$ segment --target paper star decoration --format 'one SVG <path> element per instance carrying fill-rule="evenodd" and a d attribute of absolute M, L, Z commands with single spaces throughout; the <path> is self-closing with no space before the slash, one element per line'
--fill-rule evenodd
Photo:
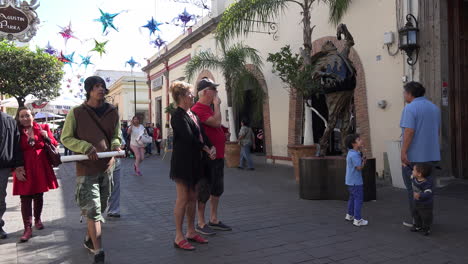
<path fill-rule="evenodd" d="M 95 51 L 99 53 L 102 58 L 102 56 L 103 53 L 106 53 L 105 49 L 105 45 L 106 45 L 108 41 L 102 42 L 98 42 L 97 40 L 93 40 L 95 41 L 95 47 L 90 51 Z"/>
<path fill-rule="evenodd" d="M 82 60 L 80 64 L 80 66 L 83 65 L 85 66 L 85 69 L 87 69 L 88 65 L 93 64 L 90 60 L 91 58 L 91 56 L 84 56 L 80 55 L 80 56 Z"/>
<path fill-rule="evenodd" d="M 45 52 L 53 56 L 57 53 L 57 50 L 50 45 L 50 43 L 49 41 L 45 49 L 44 48 L 44 52 Z"/>
<path fill-rule="evenodd" d="M 131 59 L 126 62 L 125 65 L 125 67 L 128 63 L 132 69 L 132 71 L 134 67 L 138 65 L 139 67 L 141 64 L 135 61 L 133 57 L 131 57 Z"/>
<path fill-rule="evenodd" d="M 118 32 L 118 30 L 114 25 L 113 19 L 118 15 L 121 13 L 118 13 L 112 14 L 102 11 L 99 7 L 100 14 L 101 12 L 101 17 L 98 19 L 93 20 L 96 21 L 97 21 L 102 23 L 103 28 L 102 32 L 105 36 L 108 32 L 107 30 L 109 26 Z"/>
<path fill-rule="evenodd" d="M 159 34 L 158 37 L 154 40 L 150 42 L 150 44 L 154 44 L 156 48 L 157 46 L 158 50 L 167 43 L 167 42 L 163 40 L 160 36 Z"/>
<path fill-rule="evenodd" d="M 73 34 L 73 32 L 71 28 L 71 22 L 69 22 L 69 25 L 64 27 L 62 27 L 58 26 L 62 29 L 59 33 L 64 39 L 66 44 L 70 38 L 74 38 L 77 39 Z"/>
<path fill-rule="evenodd" d="M 73 59 L 75 52 L 72 52 L 72 53 L 68 55 L 64 55 L 63 52 L 60 52 L 60 57 L 59 55 L 58 60 L 64 63 L 64 64 L 68 64 L 71 68 L 74 61 Z"/>
<path fill-rule="evenodd" d="M 153 34 L 155 34 L 155 31 L 160 31 L 159 26 L 165 23 L 158 23 L 152 16 L 151 20 L 148 20 L 148 23 L 141 27 L 145 27 L 148 28 L 150 32 L 150 37 Z"/>
<path fill-rule="evenodd" d="M 187 12 L 185 7 L 184 10 L 184 11 L 177 16 L 177 17 L 172 20 L 172 23 L 176 26 L 182 26 L 184 29 L 184 33 L 186 28 L 188 23 L 197 18 L 198 17 L 194 15 Z M 180 24 L 175 22 L 178 21 L 182 23 Z"/>

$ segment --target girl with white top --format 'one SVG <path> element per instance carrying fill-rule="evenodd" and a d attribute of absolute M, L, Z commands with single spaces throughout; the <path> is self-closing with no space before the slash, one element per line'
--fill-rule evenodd
<path fill-rule="evenodd" d="M 144 134 L 145 130 L 144 126 L 140 124 L 140 122 L 137 116 L 132 117 L 132 124 L 128 129 L 128 134 L 131 136 L 130 145 L 131 150 L 134 152 L 135 157 L 134 170 L 136 175 L 139 176 L 143 176 L 140 170 L 140 165 L 144 159 L 145 147 L 146 146 L 139 141 L 142 135 Z"/>

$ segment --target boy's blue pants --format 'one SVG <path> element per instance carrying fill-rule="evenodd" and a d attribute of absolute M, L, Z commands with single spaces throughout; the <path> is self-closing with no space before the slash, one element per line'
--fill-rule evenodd
<path fill-rule="evenodd" d="M 363 203 L 363 185 L 355 185 L 353 186 L 348 186 L 349 193 L 348 208 L 348 214 L 355 217 L 354 218 L 354 219 L 359 220 L 361 219 L 361 210 Z"/>

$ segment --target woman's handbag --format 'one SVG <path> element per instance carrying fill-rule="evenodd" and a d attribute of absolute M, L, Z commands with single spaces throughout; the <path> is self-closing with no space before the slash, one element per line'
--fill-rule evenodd
<path fill-rule="evenodd" d="M 51 142 L 49 138 L 44 138 L 44 149 L 46 152 L 49 163 L 54 167 L 58 167 L 62 162 L 61 163 L 61 158 L 60 154 L 58 150 Z M 39 125 L 41 131 L 43 131 L 42 127 L 43 126 Z"/>
<path fill-rule="evenodd" d="M 137 141 L 141 144 L 144 145 L 152 143 L 153 141 L 152 137 L 147 134 L 146 129 L 144 130 L 144 134 L 141 135 Z"/>

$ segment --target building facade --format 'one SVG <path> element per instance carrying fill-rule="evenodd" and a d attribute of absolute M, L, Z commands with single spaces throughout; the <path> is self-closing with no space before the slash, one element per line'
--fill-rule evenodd
<path fill-rule="evenodd" d="M 107 101 L 108 101 L 118 108 L 119 115 L 122 122 L 126 122 L 132 119 L 133 116 L 138 116 L 142 122 L 150 122 L 151 118 L 149 112 L 150 105 L 148 92 L 147 79 L 144 73 L 140 72 L 135 72 L 132 74 L 129 72 L 121 72 L 121 76 L 114 76 L 114 80 L 108 85 L 109 92 L 107 96 Z"/>
<path fill-rule="evenodd" d="M 356 129 L 365 141 L 367 156 L 376 158 L 378 172 L 383 173 L 389 142 L 398 142 L 402 136 L 399 123 L 404 103 L 402 92 L 404 83 L 412 80 L 421 82 L 427 88 L 427 97 L 441 108 L 443 117 L 441 136 L 443 159 L 442 166 L 443 174 L 466 178 L 468 167 L 468 144 L 462 135 L 468 123 L 464 117 L 465 108 L 464 99 L 468 94 L 464 91 L 466 84 L 468 53 L 464 52 L 468 30 L 468 2 L 463 0 L 396 0 L 392 1 L 384 0 L 354 0 L 342 20 L 347 26 L 355 41 L 350 57 L 357 71 L 357 84 L 354 103 L 355 107 Z M 269 53 L 277 52 L 288 44 L 297 54 L 302 44 L 302 30 L 300 10 L 292 3 L 283 15 L 274 21 L 276 29 L 272 31 L 265 26 L 232 41 L 244 43 L 258 50 L 264 61 L 263 68 L 255 73 L 267 96 L 263 108 L 264 151 L 268 161 L 290 163 L 288 144 L 303 144 L 304 118 L 304 105 L 298 96 L 290 93 L 284 83 L 272 71 L 272 64 L 265 61 Z M 144 69 L 150 84 L 153 118 L 154 123 L 158 118 L 165 126 L 170 117 L 161 111 L 171 102 L 167 89 L 173 80 L 185 80 L 184 65 L 201 50 L 210 50 L 219 54 L 213 34 L 222 13 L 233 1 L 213 0 L 211 17 L 206 17 L 184 35 L 172 42 L 166 49 L 151 57 Z M 340 50 L 343 46 L 336 38 L 336 27 L 328 23 L 329 8 L 324 4 L 315 4 L 312 11 L 313 39 L 313 52 L 317 52 L 326 41 L 331 40 Z M 419 22 L 419 59 L 413 67 L 407 63 L 407 56 L 398 49 L 398 31 L 406 24 L 406 14 L 413 14 Z M 203 77 L 209 77 L 223 85 L 224 81 L 221 72 L 204 70 L 190 83 L 194 84 Z M 223 124 L 228 126 L 226 106 L 222 103 Z M 221 85 L 221 100 L 226 103 L 226 95 Z"/>

